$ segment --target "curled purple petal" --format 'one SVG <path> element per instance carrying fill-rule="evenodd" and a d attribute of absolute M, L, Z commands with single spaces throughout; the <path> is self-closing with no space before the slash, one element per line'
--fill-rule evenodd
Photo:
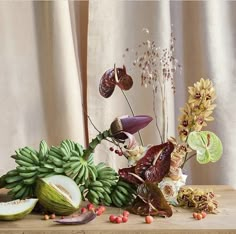
<path fill-rule="evenodd" d="M 121 120 L 122 126 L 124 131 L 129 132 L 131 134 L 133 134 L 137 132 L 145 127 L 152 121 L 152 117 L 145 115 L 139 115 L 137 116 L 125 118 L 121 118 Z"/>
<path fill-rule="evenodd" d="M 127 132 L 131 134 L 134 134 L 140 130 L 145 127 L 152 121 L 152 117 L 145 115 L 139 115 L 137 116 L 123 116 L 115 119 L 112 123 L 110 128 L 111 130 L 112 135 L 113 134 L 115 138 L 120 139 L 127 139 L 127 136 L 122 132 Z"/>
<path fill-rule="evenodd" d="M 54 222 L 56 222 L 60 224 L 75 225 L 85 224 L 91 221 L 96 218 L 96 213 L 92 211 L 88 211 L 88 212 L 82 214 L 76 217 L 67 218 L 54 220 Z"/>

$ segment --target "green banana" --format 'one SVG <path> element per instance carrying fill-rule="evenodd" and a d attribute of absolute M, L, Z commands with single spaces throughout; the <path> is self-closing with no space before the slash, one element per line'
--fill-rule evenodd
<path fill-rule="evenodd" d="M 5 179 L 5 181 L 8 183 L 12 183 L 17 181 L 21 181 L 23 178 L 24 177 L 18 175 L 16 176 L 12 176 L 8 177 L 8 175 Z"/>
<path fill-rule="evenodd" d="M 37 173 L 37 171 L 33 172 L 20 172 L 19 175 L 25 178 L 30 178 L 36 175 Z"/>
<path fill-rule="evenodd" d="M 93 186 L 99 187 L 103 187 L 103 186 L 102 182 L 98 181 L 94 181 L 90 183 L 90 187 L 95 187 Z"/>

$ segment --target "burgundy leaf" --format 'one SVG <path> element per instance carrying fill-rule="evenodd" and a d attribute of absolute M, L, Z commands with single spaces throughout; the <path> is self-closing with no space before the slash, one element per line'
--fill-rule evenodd
<path fill-rule="evenodd" d="M 135 214 L 146 216 L 147 215 L 151 215 L 155 216 L 155 215 L 171 217 L 172 215 L 172 210 L 170 206 L 168 204 L 161 191 L 158 187 L 156 183 L 146 182 L 138 186 L 137 192 L 137 196 L 133 203 L 132 203 L 131 207 L 127 207 L 129 211 Z"/>
<path fill-rule="evenodd" d="M 54 220 L 56 221 L 53 221 L 61 224 L 85 224 L 91 221 L 96 218 L 96 213 L 92 211 L 87 211 L 89 212 L 86 212 L 76 217 L 66 218 Z"/>
<path fill-rule="evenodd" d="M 135 167 L 135 173 L 141 177 L 145 180 L 155 182 L 160 182 L 169 171 L 170 168 L 171 154 L 174 149 L 174 145 L 169 141 L 165 143 L 160 145 L 156 145 L 148 149 L 143 158 L 140 159 L 137 163 Z"/>
<path fill-rule="evenodd" d="M 126 181 L 133 184 L 139 184 L 143 182 L 136 177 L 135 176 L 135 166 L 132 167 L 119 169 L 118 173 L 121 178 Z"/>

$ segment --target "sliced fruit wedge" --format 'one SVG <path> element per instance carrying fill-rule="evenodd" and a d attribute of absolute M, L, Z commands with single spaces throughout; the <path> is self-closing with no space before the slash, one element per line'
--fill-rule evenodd
<path fill-rule="evenodd" d="M 24 218 L 24 217 L 32 211 L 36 204 L 38 200 L 39 199 L 26 199 L 24 200 L 15 200 L 8 202 L 1 202 L 0 205 L 0 220 L 12 221 Z"/>

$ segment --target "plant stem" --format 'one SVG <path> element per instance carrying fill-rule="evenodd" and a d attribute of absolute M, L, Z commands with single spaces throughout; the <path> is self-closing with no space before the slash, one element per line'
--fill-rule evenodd
<path fill-rule="evenodd" d="M 184 166 L 188 160 L 197 155 L 196 154 L 195 152 L 194 154 L 193 154 L 188 157 L 187 158 L 187 154 L 186 153 L 185 159 L 181 167 L 182 170 L 184 167 Z"/>
<path fill-rule="evenodd" d="M 111 135 L 110 130 L 105 130 L 104 132 L 100 133 L 95 137 L 97 138 L 92 139 L 92 140 L 89 144 L 88 148 L 84 151 L 83 157 L 86 161 L 87 160 L 90 154 L 93 153 L 97 145 L 101 143 L 101 141 L 107 138 L 107 137 L 111 137 Z"/>
<path fill-rule="evenodd" d="M 130 103 L 127 96 L 126 95 L 122 89 L 120 89 L 123 95 L 124 96 L 129 107 L 133 116 L 135 116 L 134 112 Z M 138 131 L 139 138 L 142 146 L 144 146 L 141 134 L 140 135 L 140 131 Z"/>

